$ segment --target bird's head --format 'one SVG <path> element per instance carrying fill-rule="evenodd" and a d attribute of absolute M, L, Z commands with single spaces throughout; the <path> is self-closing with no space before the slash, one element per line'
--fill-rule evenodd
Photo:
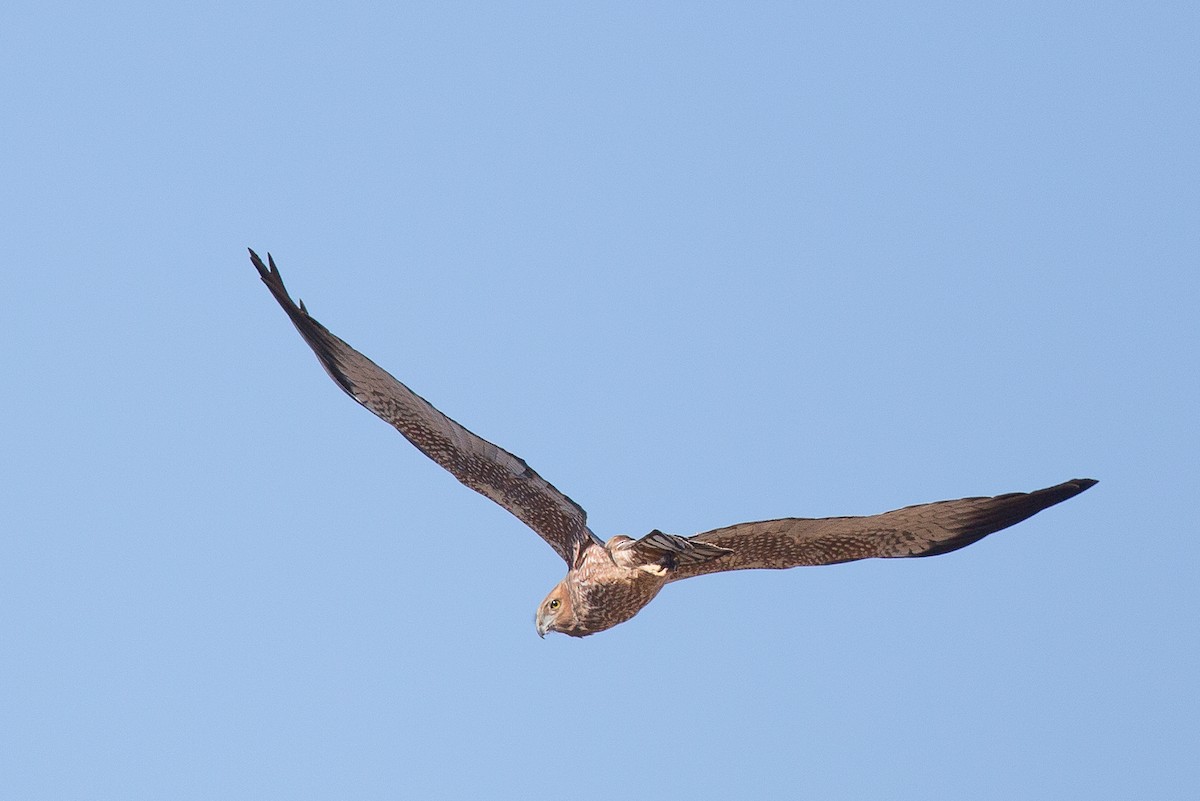
<path fill-rule="evenodd" d="M 544 638 L 545 634 L 550 631 L 569 632 L 575 628 L 575 622 L 572 603 L 565 580 L 557 585 L 539 605 L 535 618 L 535 623 L 539 636 Z"/>

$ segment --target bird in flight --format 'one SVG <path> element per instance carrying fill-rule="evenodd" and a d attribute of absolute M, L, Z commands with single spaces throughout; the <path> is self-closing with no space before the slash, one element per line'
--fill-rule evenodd
<path fill-rule="evenodd" d="M 654 530 L 637 540 L 620 534 L 602 542 L 588 527 L 584 510 L 520 459 L 455 422 L 310 316 L 303 302 L 293 302 L 269 253 L 266 265 L 252 249 L 249 255 L 261 278 L 333 380 L 352 398 L 395 428 L 416 447 L 467 486 L 496 502 L 531 528 L 567 563 L 567 573 L 536 609 L 535 622 L 539 636 L 555 631 L 578 638 L 603 631 L 631 619 L 670 582 L 716 572 L 833 564 L 874 557 L 925 557 L 957 550 L 1072 497 L 1098 483 L 1092 479 L 1076 479 L 1032 492 L 967 498 L 914 505 L 876 515 L 821 518 L 788 518 L 738 524 L 685 537 Z"/>

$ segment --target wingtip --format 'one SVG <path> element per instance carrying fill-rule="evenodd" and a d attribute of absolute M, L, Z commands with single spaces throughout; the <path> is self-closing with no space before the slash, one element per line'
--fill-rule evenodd
<path fill-rule="evenodd" d="M 1075 479 L 1072 479 L 1069 483 L 1073 484 L 1079 487 L 1080 492 L 1087 490 L 1098 483 L 1098 480 L 1089 478 L 1079 478 Z"/>
<path fill-rule="evenodd" d="M 252 264 L 264 279 L 268 276 L 269 270 L 257 253 L 251 248 L 247 248 Z"/>
<path fill-rule="evenodd" d="M 270 252 L 267 253 L 267 261 L 265 264 L 261 258 L 252 248 L 248 248 L 250 259 L 264 281 L 270 283 L 274 282 L 282 286 L 282 278 Z"/>

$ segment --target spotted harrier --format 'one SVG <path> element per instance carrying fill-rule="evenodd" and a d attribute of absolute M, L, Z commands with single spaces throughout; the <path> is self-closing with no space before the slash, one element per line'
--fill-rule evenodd
<path fill-rule="evenodd" d="M 478 436 L 445 415 L 310 316 L 303 302 L 293 302 L 269 253 L 266 265 L 252 249 L 249 256 L 264 282 L 330 376 L 349 396 L 398 430 L 410 442 L 465 485 L 507 509 L 545 540 L 566 563 L 568 572 L 536 609 L 535 622 L 539 636 L 555 631 L 578 638 L 609 629 L 632 618 L 670 582 L 716 572 L 833 564 L 868 558 L 926 557 L 955 551 L 1074 496 L 1097 483 L 1094 479 L 1076 479 L 1032 492 L 967 498 L 914 505 L 876 515 L 821 518 L 788 518 L 738 524 L 685 537 L 654 530 L 639 539 L 617 534 L 604 543 L 587 527 L 585 511 L 516 456 Z"/>

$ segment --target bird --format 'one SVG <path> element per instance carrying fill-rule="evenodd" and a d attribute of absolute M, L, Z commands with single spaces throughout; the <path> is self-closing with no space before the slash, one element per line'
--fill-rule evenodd
<path fill-rule="evenodd" d="M 630 620 L 672 582 L 718 572 L 836 564 L 868 558 L 928 557 L 955 551 L 1081 493 L 1098 482 L 1089 478 L 1074 479 L 1038 490 L 917 504 L 875 515 L 816 518 L 788 518 L 742 523 L 687 536 L 653 530 L 638 539 L 619 534 L 603 541 L 589 529 L 583 508 L 535 472 L 524 460 L 466 429 L 334 334 L 310 315 L 303 301 L 292 301 L 270 252 L 266 265 L 252 248 L 249 256 L 258 274 L 334 382 L 353 399 L 399 431 L 415 447 L 471 489 L 498 503 L 539 535 L 566 562 L 567 573 L 536 608 L 535 625 L 539 637 L 554 632 L 578 638 L 595 634 Z"/>

